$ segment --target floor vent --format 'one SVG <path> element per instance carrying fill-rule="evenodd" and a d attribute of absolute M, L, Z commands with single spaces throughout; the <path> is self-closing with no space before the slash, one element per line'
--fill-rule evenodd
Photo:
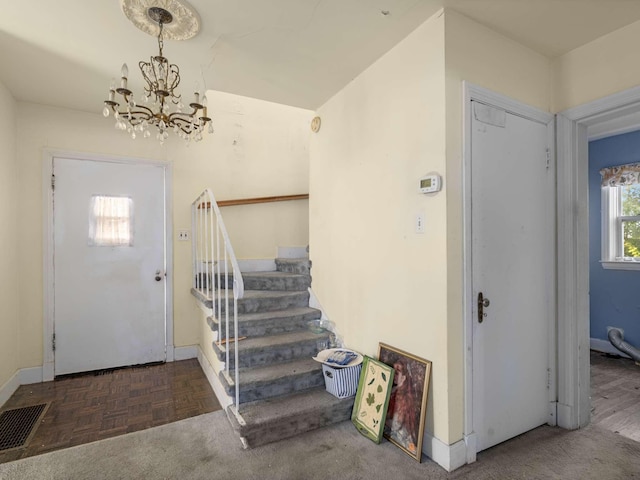
<path fill-rule="evenodd" d="M 6 410 L 0 413 L 0 451 L 5 451 L 20 448 L 25 446 L 29 443 L 48 407 L 49 403 L 40 404 Z"/>

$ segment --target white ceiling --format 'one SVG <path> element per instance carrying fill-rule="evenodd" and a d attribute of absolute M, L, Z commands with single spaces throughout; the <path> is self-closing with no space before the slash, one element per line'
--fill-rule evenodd
<path fill-rule="evenodd" d="M 578 46 L 640 19 L 640 1 L 634 0 L 189 0 L 201 17 L 202 29 L 195 38 L 182 42 L 166 41 L 164 52 L 170 61 L 179 65 L 182 79 L 180 90 L 189 94 L 197 81 L 203 87 L 311 109 L 317 108 L 384 53 L 442 7 L 452 8 L 549 57 L 560 55 Z M 0 80 L 18 100 L 95 112 L 100 111 L 112 77 L 118 77 L 121 64 L 126 61 L 130 68 L 130 85 L 135 92 L 141 92 L 141 80 L 135 64 L 157 52 L 156 40 L 133 26 L 122 13 L 119 0 L 16 0 L 4 2 L 0 22 Z M 152 5 L 161 0 L 142 0 Z"/>

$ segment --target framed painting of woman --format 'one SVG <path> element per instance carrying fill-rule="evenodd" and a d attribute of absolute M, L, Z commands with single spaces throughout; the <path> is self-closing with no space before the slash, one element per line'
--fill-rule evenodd
<path fill-rule="evenodd" d="M 431 368 L 431 362 L 380 342 L 378 353 L 379 361 L 394 368 L 395 373 L 384 428 L 384 437 L 399 447 L 408 454 L 420 462 L 421 458 L 423 436 Z"/>

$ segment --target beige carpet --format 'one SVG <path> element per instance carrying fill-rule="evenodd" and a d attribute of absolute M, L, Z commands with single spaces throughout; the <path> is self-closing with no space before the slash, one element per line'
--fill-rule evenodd
<path fill-rule="evenodd" d="M 640 444 L 610 432 L 594 427 L 572 432 L 550 427 L 542 427 L 480 454 L 476 463 L 465 466 L 450 474 L 424 456 L 422 465 L 416 462 L 387 441 L 378 446 L 360 435 L 349 421 L 291 439 L 251 450 L 243 450 L 238 439 L 232 431 L 224 412 L 218 411 L 164 426 L 0 465 L 0 480 L 135 479 L 250 479 L 351 480 L 457 479 L 498 480 L 510 479 L 617 480 L 640 479 Z"/>

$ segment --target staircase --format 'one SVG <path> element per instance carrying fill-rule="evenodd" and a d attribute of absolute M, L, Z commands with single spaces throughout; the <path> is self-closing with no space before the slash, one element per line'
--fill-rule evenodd
<path fill-rule="evenodd" d="M 243 272 L 244 296 L 238 300 L 238 338 L 247 337 L 238 341 L 239 365 L 234 364 L 234 342 L 213 342 L 213 349 L 219 360 L 225 362 L 228 347 L 230 361 L 229 372 L 222 370 L 219 375 L 222 385 L 231 397 L 235 396 L 235 368 L 239 368 L 239 409 L 234 404 L 227 408 L 227 414 L 234 429 L 239 435 L 244 446 L 250 448 L 279 440 L 350 418 L 355 398 L 339 399 L 326 392 L 321 365 L 310 358 L 329 345 L 329 333 L 316 325 L 321 315 L 320 311 L 309 307 L 310 263 L 309 259 L 276 259 L 276 272 Z M 219 340 L 226 340 L 226 330 L 215 317 L 209 317 L 207 321 Z M 229 336 L 232 340 L 235 335 L 232 322 L 229 326 Z M 212 305 L 214 313 L 219 310 L 214 300 Z M 225 304 L 220 306 L 225 313 Z M 233 283 L 229 278 L 229 289 Z"/>

